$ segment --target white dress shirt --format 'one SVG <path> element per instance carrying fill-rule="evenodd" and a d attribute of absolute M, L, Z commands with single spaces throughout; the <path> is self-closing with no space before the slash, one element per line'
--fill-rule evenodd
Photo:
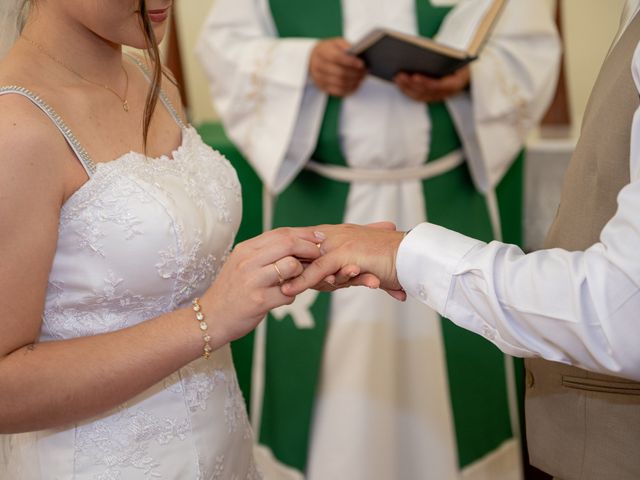
<path fill-rule="evenodd" d="M 539 357 L 584 368 L 588 370 L 640 380 L 640 108 L 633 116 L 630 151 L 630 182 L 619 193 L 617 212 L 603 229 L 599 242 L 582 252 L 570 252 L 560 249 L 543 250 L 525 255 L 518 247 L 497 242 L 487 244 L 432 224 L 425 223 L 414 228 L 401 244 L 397 258 L 398 278 L 407 292 L 432 307 L 459 326 L 484 336 L 506 353 L 522 357 Z M 635 84 L 640 94 L 640 47 L 636 47 L 631 68 Z"/>

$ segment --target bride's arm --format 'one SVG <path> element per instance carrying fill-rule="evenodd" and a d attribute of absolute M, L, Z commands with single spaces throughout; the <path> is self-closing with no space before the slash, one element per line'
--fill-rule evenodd
<path fill-rule="evenodd" d="M 3 114 L 0 119 L 0 304 L 0 433 L 27 431 L 57 426 L 81 420 L 107 410 L 131 398 L 202 354 L 204 343 L 193 312 L 189 309 L 178 310 L 117 332 L 69 340 L 37 343 L 41 325 L 48 278 L 55 252 L 60 209 L 65 193 L 65 173 L 74 159 L 55 128 L 36 113 L 28 113 L 20 98 L 2 97 L 0 101 Z M 250 331 L 270 308 L 293 301 L 280 293 L 272 262 L 288 255 L 311 258 L 318 253 L 312 232 L 285 229 L 268 233 L 236 247 L 217 279 L 200 300 L 208 320 L 212 347 L 216 349 Z M 277 262 L 287 279 L 301 270 L 301 265 L 292 258 Z"/>

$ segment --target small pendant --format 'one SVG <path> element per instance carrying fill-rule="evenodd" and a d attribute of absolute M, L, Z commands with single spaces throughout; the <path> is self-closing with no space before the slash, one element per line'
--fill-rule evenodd
<path fill-rule="evenodd" d="M 123 104 L 123 108 L 125 112 L 129 112 L 129 105 L 127 100 L 124 100 L 122 106 Z"/>

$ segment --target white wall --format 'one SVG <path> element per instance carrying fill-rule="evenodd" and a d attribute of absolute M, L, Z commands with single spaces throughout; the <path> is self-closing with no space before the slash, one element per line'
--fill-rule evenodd
<path fill-rule="evenodd" d="M 561 0 L 563 4 L 566 68 L 572 115 L 575 125 L 579 125 L 588 96 L 603 59 L 616 32 L 624 0 Z M 213 0 L 178 0 L 177 5 L 177 17 L 185 67 L 185 72 L 191 107 L 191 117 L 194 124 L 215 118 L 205 77 L 195 57 L 192 53 L 197 36 Z"/>
<path fill-rule="evenodd" d="M 206 77 L 193 52 L 196 41 L 202 25 L 214 0 L 177 0 L 176 5 L 176 17 L 182 50 L 182 59 L 184 67 L 190 106 L 190 116 L 192 123 L 197 124 L 216 118 L 209 93 Z"/>
<path fill-rule="evenodd" d="M 565 47 L 565 63 L 572 117 L 575 129 L 578 130 L 588 97 L 605 56 L 618 29 L 621 13 L 626 0 L 561 0 L 563 4 L 563 16 Z"/>

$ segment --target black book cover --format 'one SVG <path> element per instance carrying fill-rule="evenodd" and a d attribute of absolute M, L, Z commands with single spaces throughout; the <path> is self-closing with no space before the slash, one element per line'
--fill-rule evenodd
<path fill-rule="evenodd" d="M 393 32 L 378 30 L 376 38 L 372 41 L 354 46 L 351 52 L 355 55 L 364 60 L 371 74 L 391 82 L 394 76 L 400 72 L 413 73 L 418 73 L 435 78 L 440 78 L 453 73 L 458 69 L 466 65 L 477 58 L 460 51 L 443 48 L 431 48 L 424 44 L 413 43 L 397 35 Z"/>
<path fill-rule="evenodd" d="M 371 74 L 390 81 L 400 72 L 418 73 L 435 78 L 447 76 L 476 59 L 501 13 L 507 0 L 477 0 L 473 7 L 458 11 L 457 21 L 454 21 L 455 28 L 465 28 L 471 30 L 472 34 L 464 50 L 447 45 L 431 39 L 382 28 L 374 29 L 351 48 L 349 52 L 363 59 Z"/>

